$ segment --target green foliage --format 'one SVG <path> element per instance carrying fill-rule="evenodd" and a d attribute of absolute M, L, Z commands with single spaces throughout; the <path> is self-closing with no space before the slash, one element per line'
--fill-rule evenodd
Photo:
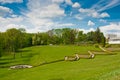
<path fill-rule="evenodd" d="M 111 47 L 111 44 L 107 44 L 105 47 L 107 48 Z"/>
<path fill-rule="evenodd" d="M 34 36 L 32 38 L 32 45 L 47 45 L 48 43 L 49 37 L 47 33 L 36 33 L 38 34 L 34 34 Z"/>
<path fill-rule="evenodd" d="M 99 48 L 99 44 L 94 44 L 95 49 L 96 48 Z"/>
<path fill-rule="evenodd" d="M 63 43 L 66 44 L 74 44 L 76 35 L 76 30 L 75 30 L 68 28 L 64 28 L 63 31 L 62 35 L 63 39 Z"/>
<path fill-rule="evenodd" d="M 75 44 L 79 45 L 83 44 L 87 45 L 85 44 L 96 44 L 96 43 L 100 44 L 102 43 L 104 47 L 105 45 L 105 38 L 102 32 L 101 33 L 99 28 L 98 27 L 96 31 L 92 31 L 87 33 L 88 34 L 83 33 L 83 31 L 79 31 L 75 29 L 68 28 L 58 29 L 53 29 L 43 33 L 33 33 L 35 34 L 26 33 L 25 29 L 21 28 L 19 29 L 11 28 L 13 29 L 9 29 L 5 32 L 1 34 L 5 36 L 1 36 L 2 41 L 3 41 L 0 45 L 2 45 L 1 50 L 0 49 L 1 53 L 3 48 L 3 51 L 14 52 L 18 51 L 21 48 L 28 47 L 34 45 L 32 46 L 41 45 L 47 45 L 51 44 L 55 45 L 64 44 L 68 45 L 69 44 Z"/>
<path fill-rule="evenodd" d="M 14 54 L 14 59 L 15 57 L 15 52 L 19 50 L 18 49 L 29 46 L 31 46 L 31 37 L 29 36 L 30 35 L 25 33 L 25 29 L 21 29 L 23 28 L 19 29 L 11 28 L 13 29 L 9 29 L 5 32 L 1 34 L 3 35 L 1 36 L 0 37 L 2 37 L 2 41 L 1 39 L 0 46 L 2 42 L 2 48 L 6 53 L 6 51 L 11 53 L 12 51 Z"/>
<path fill-rule="evenodd" d="M 3 48 L 3 44 L 2 33 L 0 33 L 0 58 L 2 56 Z"/>
<path fill-rule="evenodd" d="M 94 38 L 96 43 L 102 43 L 102 41 L 104 37 L 103 33 L 101 32 L 99 28 L 97 28 L 97 30 L 95 32 L 95 37 Z"/>

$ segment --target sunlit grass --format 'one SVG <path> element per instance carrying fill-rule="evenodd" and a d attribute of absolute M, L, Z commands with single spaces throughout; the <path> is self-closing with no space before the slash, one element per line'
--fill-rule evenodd
<path fill-rule="evenodd" d="M 65 61 L 57 62 L 43 65 L 39 66 L 38 65 L 44 62 L 49 62 L 61 59 L 64 59 L 64 56 L 74 55 L 76 53 L 81 53 L 79 54 L 87 53 L 88 50 L 93 50 L 100 51 L 100 49 L 92 46 L 71 46 L 73 45 L 67 46 L 63 46 L 63 45 L 61 46 L 36 46 L 22 49 L 22 51 L 17 53 L 16 54 L 16 59 L 13 59 L 13 55 L 9 56 L 3 56 L 0 60 L 0 67 L 6 67 L 4 68 L 0 68 L 0 80 L 119 80 L 120 76 L 120 64 L 119 66 L 120 60 L 120 52 L 117 52 L 117 55 L 96 55 L 94 59 L 81 59 L 78 61 L 71 61 L 73 62 Z M 8 66 L 15 65 L 17 64 L 27 64 L 35 66 L 37 66 L 30 69 L 25 69 L 9 70 Z M 22 53 L 22 57 L 21 59 L 20 53 Z"/>

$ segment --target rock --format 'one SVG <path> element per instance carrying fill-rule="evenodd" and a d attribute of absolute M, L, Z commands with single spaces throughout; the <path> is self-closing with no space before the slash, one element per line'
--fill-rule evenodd
<path fill-rule="evenodd" d="M 18 65 L 14 66 L 11 66 L 10 69 L 19 69 L 28 68 L 32 68 L 32 66 L 28 65 Z"/>

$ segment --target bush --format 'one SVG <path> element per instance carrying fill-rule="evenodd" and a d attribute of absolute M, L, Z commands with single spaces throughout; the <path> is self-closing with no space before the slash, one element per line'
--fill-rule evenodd
<path fill-rule="evenodd" d="M 108 48 L 111 47 L 111 46 L 112 45 L 108 44 L 104 47 Z"/>
<path fill-rule="evenodd" d="M 99 44 L 94 44 L 95 49 L 96 48 L 99 48 Z"/>

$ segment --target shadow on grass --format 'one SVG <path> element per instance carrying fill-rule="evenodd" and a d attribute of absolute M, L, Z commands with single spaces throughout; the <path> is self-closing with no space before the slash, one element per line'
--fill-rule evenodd
<path fill-rule="evenodd" d="M 64 61 L 64 59 L 61 59 L 53 61 L 49 62 L 45 62 L 39 65 L 33 67 L 36 67 L 49 64 L 60 62 Z"/>
<path fill-rule="evenodd" d="M 0 68 L 8 68 L 12 65 L 16 64 L 16 63 L 20 61 L 3 61 L 5 62 L 0 62 Z M 15 63 L 13 64 L 10 63 Z"/>
<path fill-rule="evenodd" d="M 0 61 L 11 60 L 14 58 L 0 58 Z"/>
<path fill-rule="evenodd" d="M 0 65 L 9 64 L 11 62 L 0 62 Z"/>
<path fill-rule="evenodd" d="M 32 50 L 19 50 L 17 51 L 18 53 L 23 52 L 30 52 Z"/>

